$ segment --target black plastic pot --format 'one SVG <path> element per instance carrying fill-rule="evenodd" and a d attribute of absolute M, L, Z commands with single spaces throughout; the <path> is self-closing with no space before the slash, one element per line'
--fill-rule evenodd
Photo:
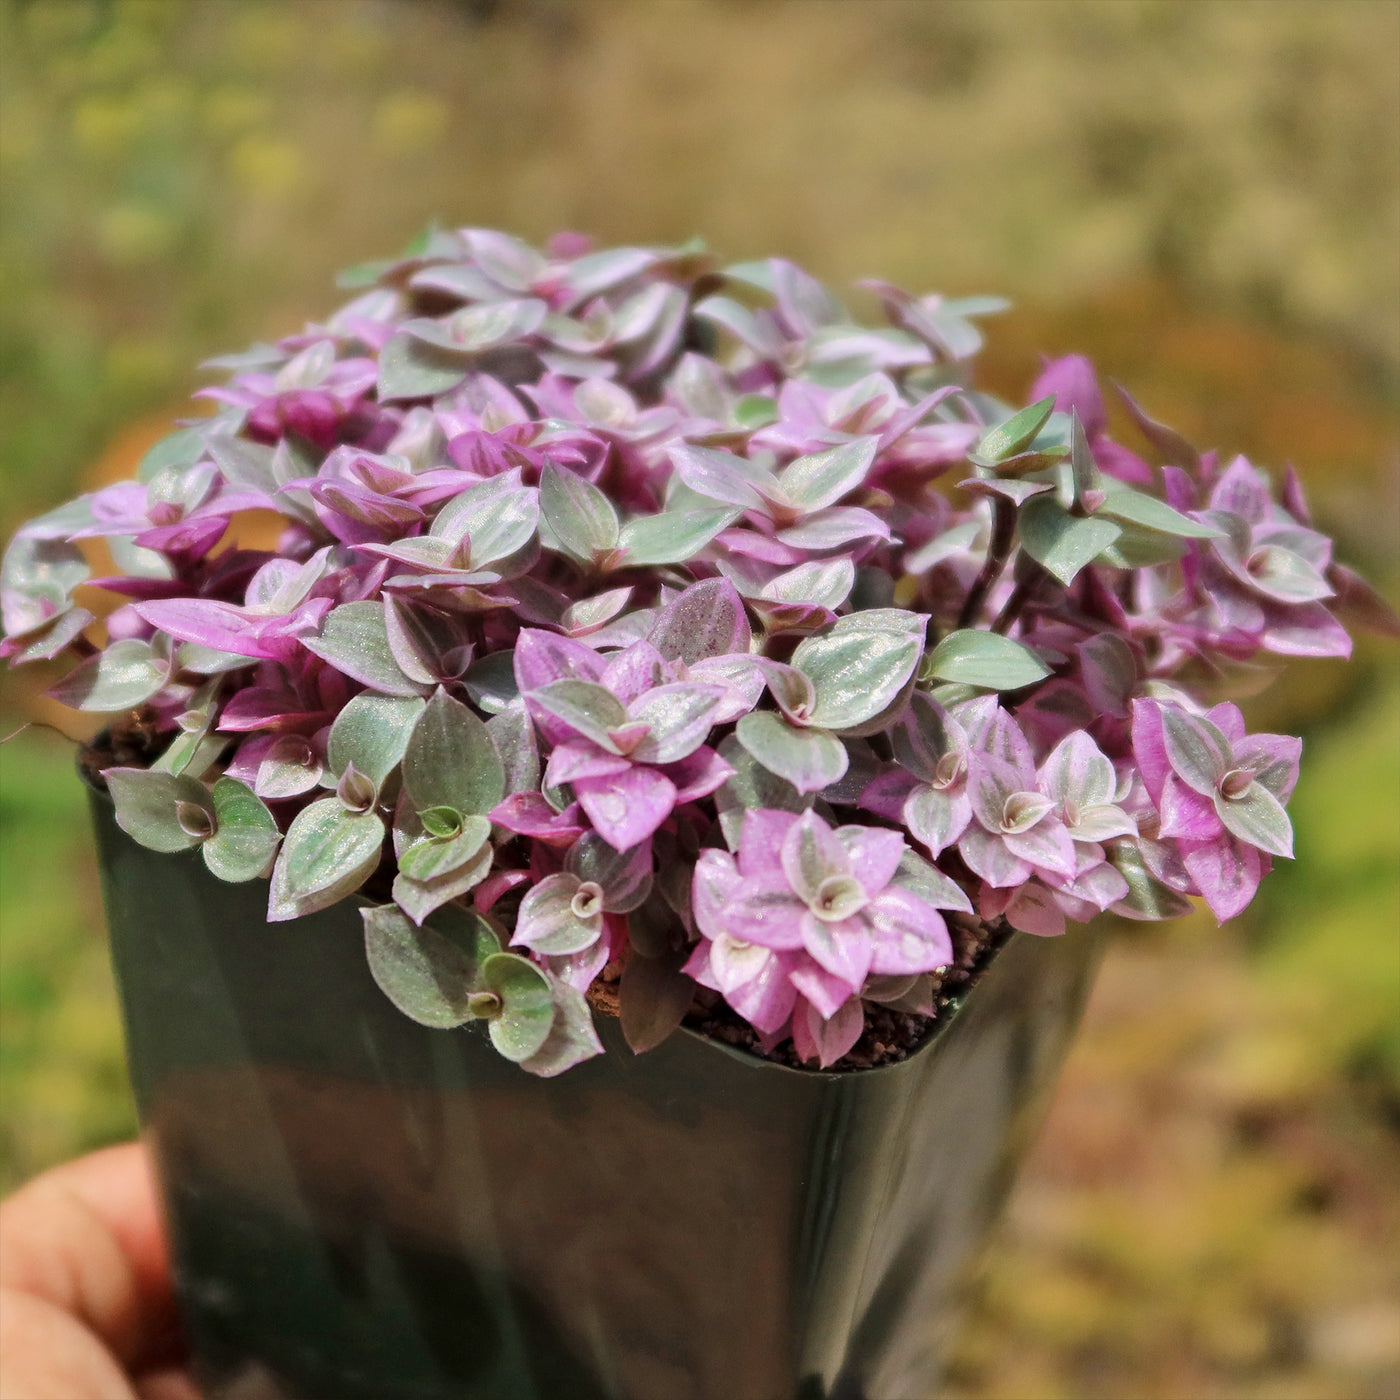
<path fill-rule="evenodd" d="M 600 1028 L 609 1053 L 545 1082 L 500 1059 L 477 1030 L 429 1031 L 400 1015 L 370 980 L 355 902 L 288 924 L 264 922 L 265 882 L 228 886 L 209 876 L 196 854 L 160 855 L 139 847 L 115 826 L 107 799 L 92 795 L 103 881 L 138 1108 L 158 1164 L 187 1332 L 209 1400 L 857 1400 L 911 1400 L 931 1394 L 957 1281 L 999 1207 L 1081 1010 L 1100 947 L 1091 930 L 1056 940 L 1014 937 L 935 1038 L 902 1064 L 872 1071 L 823 1075 L 771 1065 L 682 1030 L 648 1055 L 634 1058 L 606 1017 Z"/>

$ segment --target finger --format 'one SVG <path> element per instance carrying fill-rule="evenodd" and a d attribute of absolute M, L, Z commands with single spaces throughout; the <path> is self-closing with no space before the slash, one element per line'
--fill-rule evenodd
<path fill-rule="evenodd" d="M 49 1301 L 24 1293 L 0 1289 L 0 1400 L 138 1400 L 119 1365 L 105 1346 L 75 1317 Z"/>
<path fill-rule="evenodd" d="M 100 1338 L 124 1366 L 131 1368 L 167 1341 L 175 1320 L 167 1250 L 148 1156 L 139 1143 L 99 1151 L 41 1174 L 0 1205 L 0 1287 L 41 1300 L 79 1320 Z"/>

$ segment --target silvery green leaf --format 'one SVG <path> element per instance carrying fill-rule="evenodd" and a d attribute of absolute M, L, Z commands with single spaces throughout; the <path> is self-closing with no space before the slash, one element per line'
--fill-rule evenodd
<path fill-rule="evenodd" d="M 918 549 L 907 554 L 903 561 L 905 571 L 911 574 L 919 575 L 947 560 L 973 551 L 981 535 L 985 533 L 986 527 L 982 521 L 972 519 L 961 523 L 940 534 Z"/>
<path fill-rule="evenodd" d="M 380 353 L 378 366 L 377 397 L 382 403 L 398 399 L 430 398 L 453 388 L 467 377 L 471 366 L 469 357 L 458 351 L 442 349 L 402 330 L 391 337 Z"/>
<path fill-rule="evenodd" d="M 417 319 L 403 323 L 405 332 L 441 348 L 465 354 L 477 355 L 501 345 L 514 343 L 531 335 L 542 325 L 548 313 L 547 304 L 535 298 L 523 298 L 463 307 L 443 320 Z"/>
<path fill-rule="evenodd" d="M 580 881 L 573 875 L 563 872 L 547 876 L 528 891 L 520 905 L 514 941 L 544 955 L 565 956 L 587 949 L 597 942 L 603 930 L 602 909 L 595 907 L 594 912 L 581 916 L 575 912 L 574 901 L 580 890 Z"/>
<path fill-rule="evenodd" d="M 221 432 L 208 434 L 205 444 L 206 451 L 218 467 L 225 480 L 230 486 L 250 489 L 272 497 L 277 493 L 280 485 L 273 467 L 273 448 Z"/>
<path fill-rule="evenodd" d="M 631 567 L 685 563 L 692 558 L 737 517 L 738 512 L 731 510 L 704 510 L 689 512 L 667 512 L 632 519 L 622 529 L 619 542 L 624 554 L 624 564 Z"/>
<path fill-rule="evenodd" d="M 916 852 L 907 849 L 901 856 L 892 884 L 905 889 L 935 908 L 956 910 L 968 913 L 973 912 L 971 901 L 963 888 Z"/>
<path fill-rule="evenodd" d="M 261 798 L 274 800 L 290 798 L 308 792 L 318 785 L 323 775 L 323 766 L 315 751 L 304 737 L 297 735 L 283 735 L 276 738 L 261 760 L 253 789 Z"/>
<path fill-rule="evenodd" d="M 1055 395 L 1049 395 L 1024 409 L 984 433 L 975 450 L 975 456 L 987 462 L 998 463 L 1021 452 L 1032 443 L 1054 411 Z"/>
<path fill-rule="evenodd" d="M 359 887 L 378 866 L 385 830 L 381 818 L 372 811 L 355 813 L 348 810 L 333 796 L 314 802 L 297 814 L 287 832 L 273 868 L 267 917 L 270 922 L 290 920 L 329 906 Z"/>
<path fill-rule="evenodd" d="M 1083 508 L 1088 508 L 1087 493 L 1102 490 L 1102 478 L 1092 454 L 1086 433 L 1076 410 L 1071 409 L 1070 447 L 1070 461 L 1075 502 Z"/>
<path fill-rule="evenodd" d="M 73 643 L 95 619 L 93 614 L 82 607 L 71 607 L 56 616 L 50 624 L 25 634 L 35 637 L 32 642 L 9 658 L 10 666 L 38 660 L 52 660 Z"/>
<path fill-rule="evenodd" d="M 445 805 L 465 814 L 483 814 L 500 802 L 505 794 L 504 768 L 486 726 L 470 709 L 439 688 L 419 717 L 408 741 L 402 764 L 404 785 L 419 810 Z"/>
<path fill-rule="evenodd" d="M 626 606 L 634 591 L 630 586 L 608 590 L 591 598 L 582 599 L 570 604 L 559 617 L 559 624 L 569 636 L 578 637 L 589 635 L 620 614 Z"/>
<path fill-rule="evenodd" d="M 281 837 L 276 821 L 262 801 L 242 782 L 225 776 L 215 780 L 211 795 L 216 821 L 216 831 L 202 844 L 201 853 L 207 868 L 219 879 L 229 882 L 240 882 L 262 877 L 271 863 Z"/>
<path fill-rule="evenodd" d="M 257 663 L 248 657 L 191 642 L 179 643 L 176 654 L 176 669 L 206 676 L 219 675 L 246 668 Z"/>
<path fill-rule="evenodd" d="M 552 984 L 556 1013 L 546 1041 L 534 1054 L 520 1064 L 528 1072 L 542 1078 L 552 1077 L 589 1058 L 604 1053 L 594 1025 L 590 1009 L 584 995 L 568 983 L 556 978 Z"/>
<path fill-rule="evenodd" d="M 1164 502 L 1105 477 L 1101 483 L 1106 495 L 1096 514 L 1106 516 L 1164 534 L 1185 538 L 1224 538 L 1224 532 L 1214 526 L 1192 520 Z"/>
<path fill-rule="evenodd" d="M 463 818 L 460 831 L 450 837 L 427 835 L 408 846 L 398 857 L 400 871 L 413 881 L 429 881 L 459 869 L 479 854 L 490 833 L 490 824 L 483 816 L 469 815 Z"/>
<path fill-rule="evenodd" d="M 878 444 L 878 437 L 870 436 L 855 439 L 847 443 L 796 458 L 778 473 L 777 481 L 789 502 L 805 511 L 816 511 L 833 505 L 863 483 L 873 462 Z"/>
<path fill-rule="evenodd" d="M 1120 527 L 1120 535 L 1114 543 L 1105 549 L 1095 563 L 1110 567 L 1131 570 L 1147 568 L 1183 557 L 1190 547 L 1185 539 L 1122 521 L 1116 521 Z"/>
<path fill-rule="evenodd" d="M 1030 649 L 1015 640 L 991 632 L 973 629 L 963 629 L 948 633 L 928 655 L 922 670 L 927 678 L 976 686 L 986 689 L 1008 691 L 1037 683 L 1050 675 L 1050 671 Z"/>
<path fill-rule="evenodd" d="M 170 675 L 170 662 L 157 656 L 149 643 L 133 638 L 114 642 L 102 652 L 85 660 L 47 692 L 48 696 L 74 709 L 98 712 L 116 712 L 134 708 L 144 703 L 162 689 Z"/>
<path fill-rule="evenodd" d="M 189 427 L 177 430 L 153 445 L 143 456 L 137 468 L 136 479 L 145 484 L 165 468 L 192 466 L 205 455 L 204 428 Z"/>
<path fill-rule="evenodd" d="M 1128 882 L 1129 895 L 1113 907 L 1113 911 L 1130 918 L 1155 921 L 1179 918 L 1191 912 L 1193 907 L 1184 896 L 1156 879 L 1151 873 L 1138 847 L 1130 841 L 1112 842 L 1106 849 L 1109 861 Z"/>
<path fill-rule="evenodd" d="M 628 722 L 644 722 L 650 731 L 631 753 L 637 762 L 660 764 L 675 762 L 694 752 L 707 738 L 713 723 L 713 716 L 725 696 L 721 687 L 690 682 L 681 682 L 655 687 L 634 701 L 627 709 Z"/>
<path fill-rule="evenodd" d="M 431 534 L 435 537 L 459 541 L 465 537 L 469 541 L 471 565 L 474 569 L 482 569 L 523 549 L 534 536 L 539 520 L 539 499 L 536 490 L 511 483 L 511 478 L 495 477 L 468 489 L 447 503 L 434 521 Z"/>
<path fill-rule="evenodd" d="M 499 714 L 519 698 L 513 667 L 513 651 L 498 651 L 480 658 L 471 664 L 461 680 L 471 702 L 489 714 Z"/>
<path fill-rule="evenodd" d="M 1110 520 L 1072 515 L 1050 496 L 1041 496 L 1027 502 L 1020 514 L 1018 524 L 1021 545 L 1024 551 L 1064 585 L 1070 584 L 1081 570 L 1118 539 L 1122 529 Z"/>
<path fill-rule="evenodd" d="M 378 788 L 400 763 L 416 723 L 425 710 L 425 702 L 419 696 L 405 697 L 362 693 L 353 697 L 338 714 L 330 729 L 327 744 L 328 765 L 332 774 L 341 775 L 351 763 Z"/>
<path fill-rule="evenodd" d="M 792 784 L 763 765 L 746 749 L 736 736 L 731 734 L 721 742 L 717 751 L 735 771 L 716 792 L 715 800 L 724 837 L 731 850 L 737 849 L 744 813 L 757 807 L 798 813 L 813 804 L 814 795 L 800 793 Z"/>
<path fill-rule="evenodd" d="M 303 643 L 307 649 L 347 675 L 382 694 L 396 696 L 421 696 L 429 687 L 409 680 L 395 660 L 388 636 L 383 602 L 366 600 L 348 603 L 334 609 L 325 618 L 319 636 L 303 638 Z"/>
<path fill-rule="evenodd" d="M 481 966 L 480 985 L 500 998 L 500 1013 L 489 1021 L 489 1034 L 495 1048 L 506 1059 L 516 1062 L 527 1061 L 542 1048 L 548 1038 L 556 1015 L 551 985 L 543 972 L 523 957 L 510 953 L 498 953 L 487 958 Z"/>
<path fill-rule="evenodd" d="M 441 874 L 420 880 L 400 870 L 393 882 L 392 892 L 395 902 L 415 922 L 421 924 L 425 919 L 451 901 L 459 898 L 487 877 L 492 866 L 495 852 L 489 843 L 484 843 L 477 853 L 460 866 Z"/>
<path fill-rule="evenodd" d="M 1293 857 L 1293 834 L 1290 820 L 1280 800 L 1260 782 L 1254 780 L 1240 797 L 1228 798 L 1218 793 L 1214 796 L 1215 809 L 1226 828 L 1238 839 L 1270 854 L 1288 858 Z"/>
<path fill-rule="evenodd" d="M 1230 742 L 1213 723 L 1172 706 L 1164 706 L 1161 711 L 1164 744 L 1172 770 L 1192 789 L 1205 796 L 1213 796 L 1220 781 L 1231 766 L 1232 754 Z"/>
<path fill-rule="evenodd" d="M 776 401 L 767 395 L 753 393 L 743 395 L 734 403 L 730 419 L 734 424 L 748 432 L 752 432 L 779 421 L 780 414 Z"/>
<path fill-rule="evenodd" d="M 220 683 L 215 679 L 203 683 L 191 698 L 188 709 L 179 718 L 179 730 L 165 751 L 150 765 L 153 770 L 178 774 L 186 772 L 202 749 L 208 747 L 205 743 L 217 713 L 217 697 Z M 217 739 L 217 749 L 221 750 L 228 740 L 221 737 Z M 200 777 L 203 773 L 195 773 L 190 776 Z"/>
<path fill-rule="evenodd" d="M 201 806 L 212 815 L 214 809 L 211 797 L 204 785 L 189 777 L 145 769 L 116 767 L 103 771 L 114 804 L 116 823 L 143 847 L 165 853 L 188 849 L 198 844 L 200 838 L 189 833 L 179 822 L 176 803 L 191 803 Z"/>
<path fill-rule="evenodd" d="M 541 473 L 539 500 L 541 513 L 562 550 L 581 563 L 591 564 L 597 554 L 615 548 L 619 541 L 619 524 L 615 509 L 604 493 L 583 478 L 548 462 Z"/>
<path fill-rule="evenodd" d="M 517 700 L 486 721 L 486 728 L 502 764 L 504 776 L 504 796 L 520 792 L 537 790 L 540 778 L 540 757 L 534 725 L 523 703 Z"/>
<path fill-rule="evenodd" d="M 787 781 L 801 793 L 815 793 L 833 784 L 843 776 L 848 766 L 847 750 L 840 739 L 825 729 L 795 727 L 776 713 L 762 710 L 742 717 L 735 728 L 740 743 L 766 769 Z"/>
<path fill-rule="evenodd" d="M 622 752 L 610 733 L 628 723 L 628 713 L 620 701 L 606 688 L 594 682 L 570 678 L 550 682 L 530 692 L 530 700 L 606 751 L 615 754 Z"/>
<path fill-rule="evenodd" d="M 837 731 L 853 729 L 885 711 L 898 697 L 913 676 L 921 655 L 926 618 L 896 609 L 873 609 L 840 617 L 827 635 L 805 639 L 793 653 L 792 665 L 810 677 L 815 693 L 815 707 L 810 718 L 813 724 Z"/>
<path fill-rule="evenodd" d="M 604 909 L 612 913 L 629 913 L 644 902 L 652 887 L 653 877 L 651 848 L 646 844 L 620 853 L 594 832 L 587 832 L 571 847 L 565 861 L 566 870 L 583 881 L 591 881 L 602 888 Z"/>
<path fill-rule="evenodd" d="M 855 566 L 848 556 L 834 559 L 808 561 L 778 575 L 762 586 L 758 596 L 772 601 L 809 604 L 834 610 L 849 598 L 856 576 Z"/>
<path fill-rule="evenodd" d="M 361 909 L 365 935 L 365 947 L 369 969 L 377 985 L 400 1011 L 419 1024 L 437 1028 L 453 1028 L 475 1018 L 470 999 L 477 986 L 480 965 L 464 948 L 435 928 L 417 927 L 393 904 Z"/>

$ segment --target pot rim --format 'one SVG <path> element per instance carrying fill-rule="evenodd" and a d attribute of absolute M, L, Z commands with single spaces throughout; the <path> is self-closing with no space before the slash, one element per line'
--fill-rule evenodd
<path fill-rule="evenodd" d="M 967 984 L 951 997 L 935 1019 L 925 1038 L 900 1060 L 874 1066 L 843 1069 L 797 1067 L 759 1056 L 744 1048 L 728 1044 L 683 1024 L 676 1029 L 692 1040 L 759 1070 L 776 1071 L 809 1079 L 817 1078 L 833 1081 L 897 1072 L 919 1059 L 945 1035 L 997 958 L 1010 944 L 1028 936 L 1013 928 L 1009 936 L 993 949 L 985 964 Z M 91 741 L 79 741 L 75 766 L 80 781 L 92 797 L 114 812 L 114 804 L 109 788 L 97 784 L 82 761 L 82 751 Z M 360 908 L 373 907 L 373 902 L 356 891 L 346 898 Z M 168 852 L 170 858 L 194 852 Z M 134 839 L 123 830 L 122 836 L 129 841 Z M 607 1015 L 593 1006 L 594 1013 Z"/>

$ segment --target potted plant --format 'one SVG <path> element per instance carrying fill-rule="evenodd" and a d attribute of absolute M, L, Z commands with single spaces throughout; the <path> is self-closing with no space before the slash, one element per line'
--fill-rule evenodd
<path fill-rule="evenodd" d="M 1262 655 L 1347 656 L 1339 604 L 1384 623 L 1383 606 L 1312 527 L 1297 481 L 1197 450 L 1122 397 L 1160 468 L 1111 438 L 1093 368 L 1076 356 L 1049 363 L 1019 411 L 976 390 L 970 366 L 996 299 L 919 299 L 871 282 L 888 324 L 866 327 L 790 261 L 721 265 L 700 248 L 595 250 L 568 234 L 541 253 L 499 232 L 429 232 L 401 258 L 347 274 L 359 294 L 325 323 L 227 360 L 213 415 L 190 420 L 146 455 L 136 480 L 102 488 L 23 527 L 4 558 L 4 654 L 12 663 L 71 656 L 57 699 L 117 718 L 85 752 L 136 1095 L 162 1180 L 187 1331 L 210 1396 L 906 1397 L 928 1389 L 951 1285 L 1004 1194 L 1035 1108 L 1071 1033 L 1098 955 L 1097 916 L 1167 919 L 1201 896 L 1221 921 L 1242 911 L 1274 858 L 1289 857 L 1298 739 L 1249 732 L 1217 683 Z"/>

